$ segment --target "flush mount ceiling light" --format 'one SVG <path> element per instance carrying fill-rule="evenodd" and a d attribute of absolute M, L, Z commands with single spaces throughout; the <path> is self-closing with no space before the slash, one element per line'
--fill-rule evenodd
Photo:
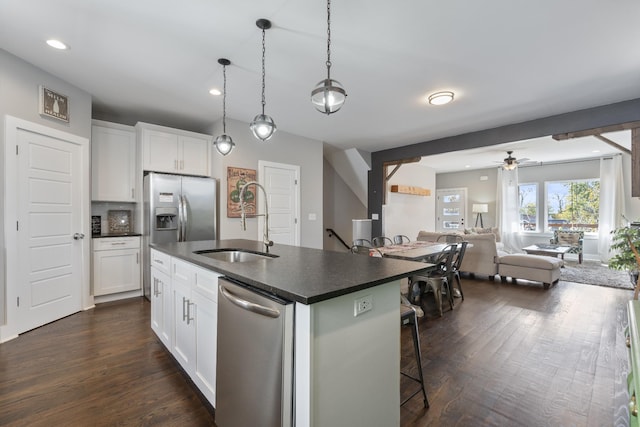
<path fill-rule="evenodd" d="M 219 64 L 223 65 L 223 128 L 223 134 L 215 138 L 214 144 L 218 152 L 223 155 L 226 155 L 230 153 L 235 145 L 235 144 L 230 136 L 226 134 L 226 96 L 227 92 L 226 87 L 226 66 L 230 65 L 230 60 L 221 57 L 218 61 Z"/>
<path fill-rule="evenodd" d="M 265 98 L 265 54 L 266 50 L 265 45 L 265 30 L 271 28 L 271 22 L 266 19 L 259 19 L 255 22 L 258 28 L 262 29 L 262 98 L 261 96 L 262 113 L 255 116 L 250 125 L 250 128 L 254 136 L 261 141 L 265 141 L 272 137 L 277 128 L 276 127 L 275 123 L 271 117 L 265 114 L 265 107 L 266 103 Z"/>
<path fill-rule="evenodd" d="M 50 39 L 45 42 L 51 47 L 60 50 L 66 50 L 70 48 L 64 43 L 58 40 L 54 39 Z"/>
<path fill-rule="evenodd" d="M 454 99 L 454 93 L 450 91 L 442 91 L 431 94 L 428 98 L 428 102 L 433 105 L 442 105 L 446 104 L 450 102 Z"/>
<path fill-rule="evenodd" d="M 218 96 L 222 95 L 222 91 L 216 88 L 213 88 L 209 90 L 209 93 L 214 96 Z"/>
<path fill-rule="evenodd" d="M 312 102 L 317 110 L 328 115 L 338 111 L 343 105 L 346 99 L 347 94 L 338 81 L 331 79 L 330 72 L 331 64 L 331 29 L 330 0 L 327 0 L 327 59 L 326 63 L 327 71 L 327 78 L 319 82 L 312 91 L 311 96 Z"/>

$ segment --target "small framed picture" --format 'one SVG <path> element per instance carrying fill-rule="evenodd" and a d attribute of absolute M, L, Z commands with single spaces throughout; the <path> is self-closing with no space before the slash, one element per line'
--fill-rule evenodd
<path fill-rule="evenodd" d="M 69 123 L 69 103 L 67 95 L 60 94 L 41 85 L 39 87 L 39 114 L 45 116 L 51 117 Z"/>

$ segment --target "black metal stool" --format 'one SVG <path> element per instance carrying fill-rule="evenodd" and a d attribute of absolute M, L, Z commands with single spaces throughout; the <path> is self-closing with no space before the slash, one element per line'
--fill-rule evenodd
<path fill-rule="evenodd" d="M 414 392 L 401 403 L 401 407 L 404 404 L 421 391 L 423 395 L 424 406 L 428 409 L 429 405 L 425 389 L 421 359 L 421 353 L 417 321 L 417 315 L 415 309 L 409 305 L 401 304 L 401 325 L 410 325 L 413 339 L 414 349 L 418 370 L 418 378 L 401 371 L 401 374 L 414 381 L 420 384 L 420 388 Z"/>

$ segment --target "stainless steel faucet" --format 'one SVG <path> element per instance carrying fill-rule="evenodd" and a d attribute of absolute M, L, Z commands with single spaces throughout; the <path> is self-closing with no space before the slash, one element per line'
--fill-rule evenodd
<path fill-rule="evenodd" d="M 253 185 L 261 189 L 264 195 L 264 214 L 256 214 L 255 216 L 264 216 L 263 238 L 263 242 L 265 245 L 265 250 L 268 254 L 269 250 L 269 246 L 273 246 L 273 242 L 269 238 L 268 206 L 267 198 L 267 194 L 265 189 L 262 185 L 255 181 L 250 181 L 245 184 L 241 187 L 239 195 L 241 210 L 241 224 L 242 230 L 246 231 L 246 217 L 244 195 L 245 190 L 248 186 Z"/>

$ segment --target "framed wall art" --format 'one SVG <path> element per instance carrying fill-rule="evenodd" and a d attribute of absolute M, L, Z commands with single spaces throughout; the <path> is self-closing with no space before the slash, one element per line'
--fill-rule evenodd
<path fill-rule="evenodd" d="M 39 115 L 50 117 L 69 123 L 69 101 L 67 96 L 60 94 L 41 85 L 39 87 Z"/>
<path fill-rule="evenodd" d="M 227 167 L 227 218 L 241 218 L 240 192 L 242 186 L 248 182 L 256 180 L 256 170 L 233 167 Z M 256 215 L 256 191 L 254 185 L 246 189 L 244 193 L 245 213 L 248 218 Z"/>

